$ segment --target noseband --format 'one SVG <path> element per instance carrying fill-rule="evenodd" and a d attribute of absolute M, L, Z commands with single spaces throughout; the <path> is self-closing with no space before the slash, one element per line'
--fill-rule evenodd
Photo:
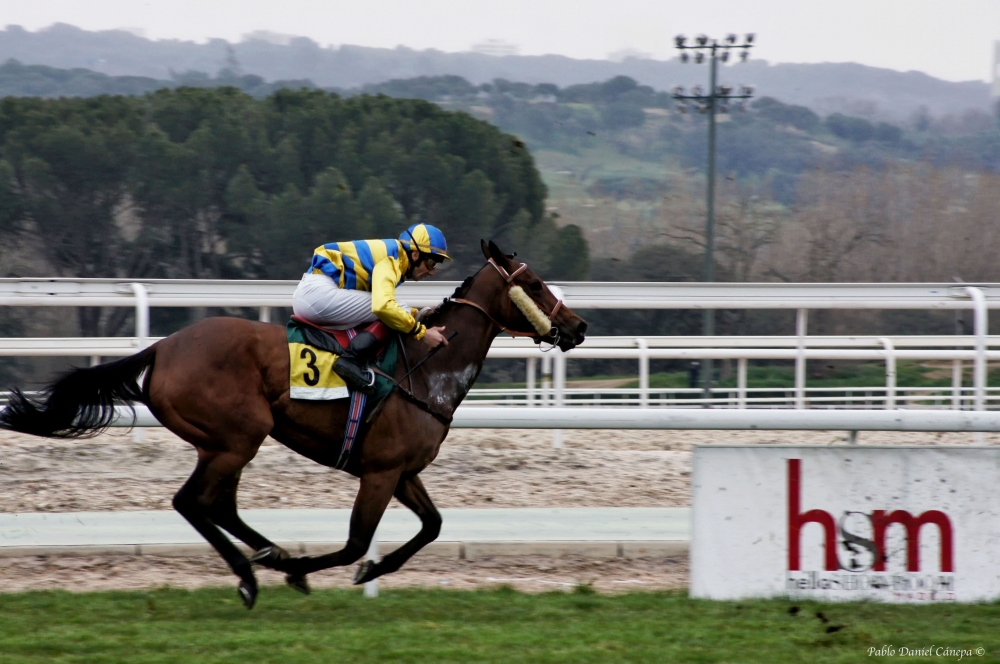
<path fill-rule="evenodd" d="M 533 333 L 512 330 L 495 320 L 491 314 L 483 307 L 477 303 L 463 298 L 452 298 L 452 301 L 474 307 L 484 313 L 499 330 L 515 337 L 519 336 L 532 338 L 540 341 L 545 335 L 537 331 Z M 527 264 L 522 263 L 514 272 L 510 273 L 495 262 L 493 258 L 489 258 L 487 263 L 495 268 L 507 284 L 508 308 L 505 318 L 509 319 L 509 306 L 511 302 L 521 310 L 521 305 L 515 301 L 511 294 L 512 289 L 516 287 L 523 293 L 521 289 L 513 284 L 513 280 L 522 272 L 528 268 Z M 550 324 L 549 334 L 554 329 L 552 346 L 555 347 L 559 340 L 560 334 L 559 328 L 554 324 L 554 318 L 563 305 L 563 300 L 559 298 L 550 312 L 546 313 L 534 300 L 529 297 L 530 302 L 547 318 Z M 526 317 L 531 322 L 531 316 L 522 310 Z"/>

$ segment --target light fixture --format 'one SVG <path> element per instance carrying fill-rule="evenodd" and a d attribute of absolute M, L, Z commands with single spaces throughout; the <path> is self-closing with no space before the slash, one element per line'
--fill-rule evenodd
<path fill-rule="evenodd" d="M 683 48 L 686 41 L 686 37 L 683 35 L 677 35 L 675 38 L 675 42 L 677 47 L 679 48 Z"/>
<path fill-rule="evenodd" d="M 730 32 L 723 39 L 714 40 L 703 34 L 695 37 L 693 45 L 686 45 L 681 37 L 674 38 L 676 45 L 681 51 L 681 62 L 688 62 L 687 48 L 695 51 L 694 61 L 699 64 L 705 61 L 707 52 L 711 68 L 711 89 L 704 93 L 702 86 L 693 86 L 688 94 L 683 94 L 683 88 L 679 86 L 673 89 L 678 102 L 675 107 L 679 113 L 687 113 L 689 104 L 701 114 L 708 114 L 707 123 L 709 130 L 709 152 L 706 173 L 708 183 L 706 209 L 704 267 L 703 279 L 706 283 L 715 281 L 714 240 L 715 216 L 715 126 L 717 113 L 728 114 L 737 110 L 744 112 L 753 89 L 749 86 L 741 86 L 739 95 L 734 94 L 735 86 L 716 84 L 720 59 L 723 63 L 729 62 L 731 49 L 740 49 L 740 61 L 746 62 L 750 48 L 754 47 L 755 37 L 754 33 L 745 33 L 745 43 L 738 44 L 739 36 Z M 712 359 L 706 359 L 702 365 L 704 381 L 702 394 L 706 404 L 711 403 L 715 396 L 712 390 Z M 705 309 L 703 331 L 706 336 L 713 336 L 715 315 L 713 309 Z"/>

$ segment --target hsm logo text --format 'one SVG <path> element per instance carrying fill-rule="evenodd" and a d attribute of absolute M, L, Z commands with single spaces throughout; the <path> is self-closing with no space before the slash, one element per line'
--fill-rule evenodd
<path fill-rule="evenodd" d="M 872 510 L 870 517 L 873 537 L 870 541 L 842 531 L 847 547 L 852 550 L 859 545 L 864 548 L 871 547 L 873 555 L 872 572 L 885 571 L 887 555 L 885 550 L 886 530 L 893 523 L 901 524 L 906 530 L 906 568 L 908 572 L 920 572 L 919 541 L 921 527 L 926 524 L 935 524 L 940 530 L 940 572 L 953 572 L 953 535 L 951 522 L 946 514 L 938 510 L 928 510 L 916 517 L 905 510 L 896 510 L 888 513 L 884 510 Z M 801 487 L 801 459 L 788 459 L 788 571 L 800 571 L 800 530 L 807 523 L 819 523 L 825 530 L 824 547 L 825 571 L 842 570 L 837 554 L 837 526 L 833 514 L 820 509 L 813 509 L 803 512 L 800 505 Z"/>

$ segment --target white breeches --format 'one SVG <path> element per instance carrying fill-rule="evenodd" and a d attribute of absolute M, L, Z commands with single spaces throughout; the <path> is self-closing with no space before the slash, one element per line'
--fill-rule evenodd
<path fill-rule="evenodd" d="M 347 329 L 376 321 L 377 317 L 372 313 L 372 293 L 363 291 L 340 289 L 331 278 L 323 274 L 314 274 L 308 273 L 303 276 L 293 295 L 293 311 L 295 315 L 315 323 L 339 329 Z"/>

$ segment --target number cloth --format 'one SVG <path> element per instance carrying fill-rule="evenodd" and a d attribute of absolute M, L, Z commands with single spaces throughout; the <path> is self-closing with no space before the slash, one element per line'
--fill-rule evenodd
<path fill-rule="evenodd" d="M 338 356 L 327 351 L 307 345 L 299 327 L 289 323 L 286 332 L 288 340 L 290 363 L 290 397 L 294 399 L 315 400 L 329 400 L 349 397 L 349 391 L 343 379 L 333 371 L 333 364 Z"/>
<path fill-rule="evenodd" d="M 332 369 L 336 354 L 308 344 L 302 330 L 303 325 L 292 320 L 286 326 L 286 336 L 289 350 L 290 368 L 290 395 L 291 399 L 316 400 L 329 400 L 349 397 L 349 391 L 344 382 Z M 398 352 L 396 339 L 390 339 L 374 365 L 387 374 L 392 375 L 394 371 Z M 391 383 L 382 376 L 376 375 L 376 395 L 373 403 L 380 401 L 391 389 Z M 348 330 L 348 336 L 353 338 L 353 330 Z"/>
<path fill-rule="evenodd" d="M 289 348 L 290 366 L 290 395 L 291 399 L 314 400 L 330 400 L 350 397 L 347 420 L 335 468 L 342 469 L 346 467 L 352 454 L 358 447 L 355 442 L 362 428 L 363 418 L 367 410 L 374 408 L 392 391 L 394 383 L 382 375 L 376 375 L 376 394 L 370 399 L 362 392 L 349 392 L 343 380 L 331 369 L 338 355 L 328 351 L 308 344 L 302 330 L 306 324 L 291 320 L 285 328 Z M 399 339 L 398 335 L 393 335 L 375 364 L 384 374 L 393 375 L 395 371 Z M 347 343 L 357 334 L 357 330 L 349 329 L 346 333 L 347 340 L 338 338 L 338 343 Z"/>
<path fill-rule="evenodd" d="M 426 332 L 426 327 L 415 319 L 416 311 L 396 302 L 395 288 L 403 282 L 410 265 L 409 255 L 399 240 L 385 239 L 330 243 L 315 249 L 310 268 L 296 290 L 293 305 L 296 315 L 321 324 L 347 328 L 378 319 L 394 330 L 412 334 L 419 340 Z"/>

